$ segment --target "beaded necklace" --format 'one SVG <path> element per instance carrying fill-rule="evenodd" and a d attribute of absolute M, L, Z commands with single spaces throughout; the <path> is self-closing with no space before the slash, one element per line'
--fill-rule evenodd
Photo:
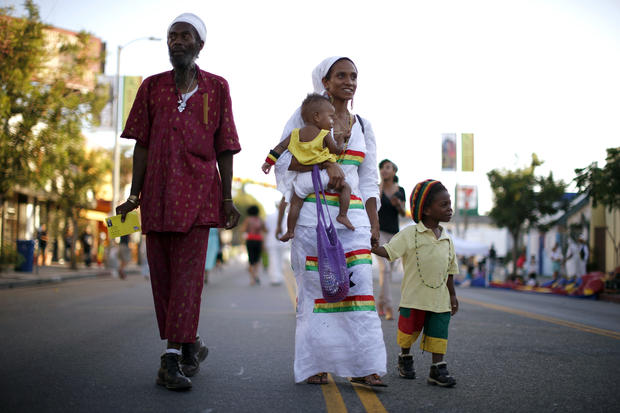
<path fill-rule="evenodd" d="M 350 140 L 350 134 L 352 129 L 353 121 L 353 115 L 349 114 L 349 128 L 348 126 L 349 139 L 346 140 L 343 150 L 339 156 L 338 157 L 338 161 L 342 160 L 344 158 L 346 151 L 348 147 L 348 144 Z M 334 132 L 334 136 L 343 134 L 346 132 L 340 132 L 338 133 Z"/>
<path fill-rule="evenodd" d="M 420 260 L 418 254 L 418 232 L 417 227 L 414 231 L 415 251 L 417 270 L 419 276 L 423 284 L 427 287 L 434 289 L 440 288 L 441 286 L 445 284 L 448 278 L 448 271 L 450 264 L 452 260 L 451 254 L 451 250 L 449 247 L 448 260 L 448 265 L 442 280 L 439 284 L 435 285 L 431 285 L 426 282 L 422 273 L 420 265 Z M 448 241 L 450 244 L 450 240 L 448 237 Z"/>

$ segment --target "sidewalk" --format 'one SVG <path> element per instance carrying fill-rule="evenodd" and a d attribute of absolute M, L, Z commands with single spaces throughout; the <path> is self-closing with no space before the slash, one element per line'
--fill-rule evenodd
<path fill-rule="evenodd" d="M 78 279 L 102 277 L 112 277 L 112 269 L 95 265 L 87 267 L 80 263 L 77 269 L 73 269 L 69 268 L 68 264 L 59 264 L 55 263 L 49 266 L 34 268 L 32 272 L 6 271 L 0 272 L 0 289 L 7 289 L 61 282 Z M 126 268 L 126 274 L 140 274 L 140 268 L 136 263 L 131 263 Z"/>

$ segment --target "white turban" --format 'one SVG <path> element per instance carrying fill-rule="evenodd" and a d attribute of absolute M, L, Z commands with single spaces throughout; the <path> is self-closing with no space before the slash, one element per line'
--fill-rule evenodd
<path fill-rule="evenodd" d="M 199 35 L 201 40 L 205 43 L 206 35 L 206 27 L 204 23 L 197 15 L 190 13 L 183 13 L 174 19 L 170 25 L 168 29 L 167 33 L 169 33 L 171 28 L 175 23 L 182 22 L 188 23 L 194 27 Z"/>

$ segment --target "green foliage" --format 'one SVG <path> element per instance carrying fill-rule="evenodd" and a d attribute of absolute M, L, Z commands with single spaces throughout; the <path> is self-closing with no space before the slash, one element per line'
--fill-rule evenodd
<path fill-rule="evenodd" d="M 72 162 L 66 148 L 84 145 L 80 130 L 87 124 L 97 124 L 99 115 L 107 98 L 105 89 L 98 87 L 93 90 L 82 90 L 73 85 L 72 80 L 79 78 L 93 62 L 101 60 L 102 56 L 92 57 L 86 52 L 90 46 L 90 35 L 83 33 L 78 34 L 76 42 L 57 45 L 59 49 L 51 51 L 45 43 L 44 24 L 40 21 L 38 9 L 32 0 L 27 0 L 24 5 L 28 15 L 23 18 L 12 17 L 13 8 L 0 8 L 0 164 L 4 165 L 0 172 L 0 200 L 17 185 L 46 189 L 64 166 Z M 57 56 L 61 66 L 52 72 L 46 69 L 45 64 L 52 56 Z"/>
<path fill-rule="evenodd" d="M 24 261 L 24 257 L 18 253 L 15 243 L 9 243 L 5 242 L 0 249 L 0 270 L 19 267 Z"/>
<path fill-rule="evenodd" d="M 537 177 L 534 173 L 536 168 L 543 163 L 533 154 L 531 163 L 529 167 L 512 171 L 504 170 L 492 170 L 487 174 L 494 196 L 494 206 L 489 215 L 497 226 L 507 228 L 513 239 L 513 256 L 517 256 L 519 237 L 523 232 L 527 228 L 540 226 L 539 222 L 543 217 L 554 214 L 567 206 L 562 204 L 561 200 L 567 185 L 561 181 L 555 182 L 552 172 L 546 177 Z"/>
<path fill-rule="evenodd" d="M 620 209 L 620 147 L 615 148 L 607 148 L 606 164 L 604 168 L 599 168 L 597 163 L 593 163 L 589 166 L 581 169 L 575 169 L 576 176 L 575 181 L 576 185 L 579 189 L 580 193 L 587 193 L 591 198 L 592 202 L 595 207 L 600 203 L 611 211 L 613 209 Z"/>

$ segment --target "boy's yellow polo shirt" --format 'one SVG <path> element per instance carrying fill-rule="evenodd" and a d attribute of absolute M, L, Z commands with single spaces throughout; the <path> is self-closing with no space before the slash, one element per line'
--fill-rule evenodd
<path fill-rule="evenodd" d="M 448 274 L 455 274 L 459 272 L 452 240 L 441 225 L 441 235 L 438 240 L 432 230 L 420 223 L 406 227 L 399 232 L 384 246 L 391 261 L 403 257 L 404 275 L 401 288 L 401 296 L 400 307 L 412 308 L 440 313 L 451 311 L 450 297 L 446 283 Z M 417 255 L 416 252 L 416 237 L 417 239 Z"/>

